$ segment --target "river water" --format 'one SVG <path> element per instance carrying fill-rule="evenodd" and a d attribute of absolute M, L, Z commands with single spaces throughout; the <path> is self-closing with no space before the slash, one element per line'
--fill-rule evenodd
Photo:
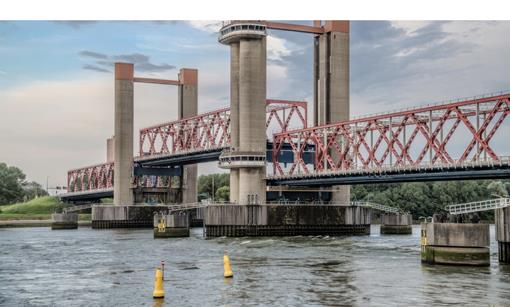
<path fill-rule="evenodd" d="M 52 231 L 48 228 L 0 229 L 0 305 L 5 306 L 272 306 L 328 306 L 345 305 L 368 306 L 422 306 L 458 304 L 475 306 L 510 303 L 510 266 L 499 265 L 497 259 L 497 246 L 494 240 L 494 227 L 491 228 L 491 266 L 486 268 L 435 266 L 421 265 L 419 254 L 419 226 L 414 226 L 412 235 L 379 235 L 379 226 L 373 225 L 370 236 L 336 237 L 307 237 L 225 238 L 203 239 L 201 228 L 192 229 L 191 238 L 165 239 L 153 240 L 152 230 L 94 230 L 85 227 L 78 230 Z M 166 296 L 163 302 L 152 300 L 154 270 L 161 260 L 165 260 L 165 284 Z M 222 258 L 224 249 L 229 252 L 234 273 L 233 280 L 224 280 Z"/>

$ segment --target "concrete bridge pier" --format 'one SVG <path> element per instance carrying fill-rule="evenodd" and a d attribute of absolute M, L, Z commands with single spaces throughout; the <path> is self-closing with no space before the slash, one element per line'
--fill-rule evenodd
<path fill-rule="evenodd" d="M 510 263 L 510 207 L 504 208 L 495 210 L 496 238 L 498 242 L 498 254 L 499 262 L 504 263 Z"/>
<path fill-rule="evenodd" d="M 77 229 L 78 227 L 78 214 L 76 213 L 56 213 L 52 214 L 52 219 L 51 228 L 52 230 L 63 229 Z"/>
<path fill-rule="evenodd" d="M 180 70 L 179 74 L 178 101 L 178 118 L 181 119 L 196 116 L 198 111 L 198 70 L 185 68 Z M 181 188 L 182 203 L 193 203 L 197 201 L 197 165 L 187 165 L 182 168 L 182 173 L 180 178 Z"/>
<path fill-rule="evenodd" d="M 133 168 L 134 107 L 134 68 L 133 64 L 127 63 L 115 63 L 115 93 L 114 146 L 114 205 L 133 205 L 133 200 L 132 184 Z"/>
<path fill-rule="evenodd" d="M 385 213 L 381 215 L 381 225 L 380 234 L 412 234 L 412 214 L 389 213 Z"/>
<path fill-rule="evenodd" d="M 314 53 L 314 121 L 315 126 L 339 122 L 349 120 L 350 106 L 349 97 L 349 59 L 350 55 L 349 46 L 349 21 L 327 21 L 324 25 L 325 33 L 315 36 Z M 345 185 L 332 186 L 332 201 L 339 204 L 348 204 L 350 200 L 350 187 Z M 340 159 L 338 155 L 332 154 L 336 163 Z M 344 140 L 339 140 L 339 144 L 343 144 Z"/>
<path fill-rule="evenodd" d="M 220 158 L 219 167 L 231 169 L 230 182 L 230 202 L 246 205 L 256 203 L 261 204 L 265 203 L 266 197 L 265 169 L 266 147 L 266 30 L 264 25 L 257 21 L 235 21 L 222 29 L 219 41 L 231 47 L 231 151 L 222 153 Z"/>
<path fill-rule="evenodd" d="M 433 264 L 458 265 L 475 266 L 490 266 L 490 252 L 489 248 L 490 244 L 489 224 L 473 224 L 451 223 L 435 223 L 423 223 L 421 230 L 421 259 L 422 263 Z"/>

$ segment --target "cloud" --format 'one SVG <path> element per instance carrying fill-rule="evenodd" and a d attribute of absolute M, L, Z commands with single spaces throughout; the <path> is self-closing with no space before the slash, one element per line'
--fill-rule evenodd
<path fill-rule="evenodd" d="M 289 43 L 286 40 L 281 38 L 269 35 L 267 37 L 267 59 L 269 60 L 280 61 L 284 59 L 285 57 L 289 57 L 293 52 L 293 51 L 295 51 L 288 47 Z"/>
<path fill-rule="evenodd" d="M 67 170 L 74 168 L 105 162 L 106 139 L 113 134 L 114 106 L 114 82 L 108 75 L 100 75 L 90 79 L 39 81 L 0 91 L 0 114 L 9 114 L 9 116 L 3 116 L 0 122 L 0 144 L 9 144 L 11 150 L 0 150 L 0 161 L 22 168 L 30 179 L 43 183 L 48 175 L 53 185 L 65 185 Z M 138 149 L 138 132 L 140 128 L 177 119 L 177 88 L 142 84 L 135 87 L 135 154 Z M 38 157 L 34 160 L 34 152 Z"/>
<path fill-rule="evenodd" d="M 81 50 L 78 54 L 83 57 L 96 60 L 94 62 L 83 65 L 83 69 L 91 70 L 101 72 L 110 72 L 110 69 L 113 67 L 115 62 L 122 61 L 132 63 L 134 64 L 137 71 L 144 72 L 152 72 L 150 73 L 163 72 L 175 69 L 176 67 L 167 63 L 155 64 L 150 61 L 150 57 L 147 55 L 139 53 L 112 55 L 86 50 Z"/>
<path fill-rule="evenodd" d="M 65 25 L 77 30 L 81 29 L 82 26 L 90 25 L 95 23 L 98 21 L 86 20 L 72 20 L 70 21 L 54 21 L 57 23 Z"/>
<path fill-rule="evenodd" d="M 4 71 L 2 71 L 4 70 L 0 70 L 0 75 L 5 75 L 8 73 Z"/>
<path fill-rule="evenodd" d="M 218 33 L 218 32 L 222 25 L 222 21 L 212 20 L 195 20 L 193 21 L 188 21 L 186 22 L 194 28 L 213 34 L 211 33 Z"/>
<path fill-rule="evenodd" d="M 108 59 L 108 55 L 101 53 L 91 51 L 83 50 L 84 51 L 80 51 L 79 54 L 80 56 L 93 58 L 98 59 Z"/>
<path fill-rule="evenodd" d="M 82 68 L 86 70 L 90 70 L 100 72 L 106 73 L 110 73 L 111 71 L 107 69 L 99 67 L 95 65 L 89 64 L 84 64 Z"/>

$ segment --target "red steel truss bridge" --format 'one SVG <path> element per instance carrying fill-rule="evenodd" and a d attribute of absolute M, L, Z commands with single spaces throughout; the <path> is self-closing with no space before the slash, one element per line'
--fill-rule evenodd
<path fill-rule="evenodd" d="M 510 125 L 506 119 L 510 111 L 510 93 L 495 94 L 357 118 L 347 121 L 316 127 L 307 127 L 307 102 L 276 100 L 267 100 L 268 174 L 267 181 L 268 185 L 323 186 L 343 184 L 500 178 L 510 178 L 510 145 L 508 139 Z M 222 150 L 230 148 L 230 111 L 226 108 L 142 129 L 139 136 L 140 153 L 135 159 L 133 186 L 146 187 L 167 187 L 171 182 L 163 176 L 179 175 L 180 166 L 218 160 Z M 112 195 L 113 181 L 113 162 L 95 165 L 68 171 L 68 194 L 85 195 L 92 193 L 106 197 Z M 150 176 L 143 172 L 145 167 L 154 167 Z M 161 176 L 157 176 L 158 167 L 161 171 Z"/>
<path fill-rule="evenodd" d="M 499 93 L 441 104 L 424 106 L 400 111 L 364 117 L 327 125 L 277 133 L 273 135 L 272 173 L 268 178 L 268 184 L 277 185 L 303 185 L 310 186 L 340 184 L 346 184 L 415 181 L 501 178 L 510 177 L 510 168 L 509 145 L 509 124 L 505 121 L 510 111 L 510 93 Z M 282 162 L 279 158 L 288 155 L 293 157 Z"/>
<path fill-rule="evenodd" d="M 168 187 L 171 182 L 168 178 L 169 175 L 178 176 L 182 165 L 213 161 L 218 160 L 222 150 L 230 147 L 230 108 L 224 108 L 192 117 L 161 124 L 141 129 L 139 136 L 139 155 L 134 158 L 135 163 L 134 172 L 134 186 L 147 187 Z M 112 196 L 114 164 L 110 162 L 69 170 L 67 180 L 68 194 L 73 194 L 77 196 L 90 194 L 92 192 L 103 197 Z M 303 101 L 273 100 L 266 100 L 267 118 L 266 122 L 268 139 L 272 138 L 273 133 L 299 128 L 307 128 L 307 103 Z M 145 167 L 151 167 L 149 176 Z"/>

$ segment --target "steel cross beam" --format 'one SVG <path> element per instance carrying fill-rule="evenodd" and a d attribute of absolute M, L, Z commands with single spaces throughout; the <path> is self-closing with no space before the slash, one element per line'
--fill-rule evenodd
<path fill-rule="evenodd" d="M 371 171 L 383 168 L 402 168 L 426 165 L 435 166 L 444 166 L 481 161 L 498 162 L 503 153 L 491 146 L 490 142 L 510 112 L 510 93 L 469 99 L 465 99 L 445 104 L 433 105 L 384 114 L 380 114 L 327 125 L 283 132 L 275 134 L 273 140 L 273 175 L 269 179 L 276 181 L 287 176 L 295 177 L 326 173 L 343 172 L 357 170 Z M 311 147 L 315 148 L 315 158 L 312 163 L 306 165 L 301 158 L 304 154 L 303 149 Z M 283 148 L 290 148 L 294 157 L 294 163 L 280 163 L 277 158 L 283 155 Z"/>

